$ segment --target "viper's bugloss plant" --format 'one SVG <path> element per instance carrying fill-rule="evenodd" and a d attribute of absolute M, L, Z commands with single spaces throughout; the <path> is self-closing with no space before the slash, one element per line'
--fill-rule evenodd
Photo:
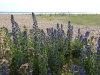
<path fill-rule="evenodd" d="M 86 56 L 89 60 L 91 58 L 92 54 L 91 47 L 89 46 L 87 46 L 86 52 Z"/>
<path fill-rule="evenodd" d="M 95 65 L 95 73 L 99 75 L 100 73 L 100 46 L 99 41 L 100 43 L 100 36 L 98 39 L 98 43 L 96 55 L 95 62 L 96 60 Z"/>
<path fill-rule="evenodd" d="M 22 44 L 21 42 L 22 46 L 21 44 L 22 49 L 22 53 L 23 52 L 27 54 L 28 54 L 28 40 L 27 35 L 27 31 L 23 31 L 22 34 Z"/>
<path fill-rule="evenodd" d="M 88 31 L 86 31 L 85 35 L 86 39 L 88 37 L 90 32 Z"/>
<path fill-rule="evenodd" d="M 12 27 L 12 31 L 13 41 L 13 45 L 15 48 L 15 49 L 19 50 L 19 39 L 18 41 L 20 29 L 17 23 L 17 22 L 14 21 L 14 19 L 13 15 L 11 15 L 11 19 Z"/>
<path fill-rule="evenodd" d="M 12 14 L 11 16 L 12 32 L 10 32 L 7 28 L 3 27 L 4 35 L 4 42 L 5 48 L 1 48 L 4 49 L 4 54 L 3 58 L 5 58 L 9 61 L 9 65 L 8 65 L 3 64 L 2 66 L 0 62 L 0 75 L 40 75 L 62 75 L 64 71 L 66 71 L 65 75 L 99 75 L 100 73 L 100 37 L 98 38 L 97 47 L 97 52 L 94 51 L 93 44 L 94 37 L 93 35 L 90 39 L 89 36 L 90 32 L 88 31 L 84 34 L 85 35 L 81 34 L 81 28 L 79 28 L 76 36 L 74 40 L 73 35 L 73 24 L 72 26 L 69 20 L 68 23 L 68 28 L 66 33 L 63 29 L 63 25 L 58 23 L 57 24 L 56 28 L 47 28 L 47 32 L 46 32 L 42 29 L 39 28 L 38 25 L 36 17 L 34 13 L 32 13 L 33 27 L 29 30 L 29 34 L 27 29 L 24 25 L 24 29 L 22 32 L 18 24 L 14 19 L 14 17 Z M 0 46 L 0 47 L 4 47 L 2 46 Z M 1 58 L 0 60 L 1 62 Z M 8 70 L 9 68 L 9 72 Z"/>
<path fill-rule="evenodd" d="M 68 27 L 66 41 L 67 39 L 67 50 L 65 56 L 71 58 L 72 58 L 72 55 L 71 44 L 73 32 L 73 25 L 70 24 L 70 21 L 68 21 Z"/>
<path fill-rule="evenodd" d="M 81 67 L 82 67 L 86 66 L 84 65 L 85 57 L 85 52 L 83 48 L 81 48 L 80 51 L 80 57 L 78 58 L 80 58 L 79 62 L 81 63 L 79 63 Z"/>
<path fill-rule="evenodd" d="M 88 45 L 88 37 L 90 33 L 89 31 L 86 31 L 85 35 L 82 40 L 82 41 L 84 44 L 86 48 Z"/>

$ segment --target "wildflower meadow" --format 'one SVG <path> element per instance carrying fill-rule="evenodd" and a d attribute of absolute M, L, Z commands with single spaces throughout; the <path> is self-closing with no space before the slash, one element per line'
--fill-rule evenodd
<path fill-rule="evenodd" d="M 97 45 L 96 49 L 95 47 L 94 49 L 94 41 L 93 41 L 95 37 L 93 36 L 89 38 L 90 33 L 91 32 L 87 30 L 85 34 L 82 34 L 81 32 L 81 28 L 77 29 L 77 34 L 74 40 L 73 37 L 73 33 L 74 26 L 68 20 L 68 28 L 66 33 L 63 29 L 63 24 L 56 24 L 56 28 L 48 28 L 47 27 L 46 32 L 38 27 L 38 22 L 34 13 L 32 13 L 33 26 L 32 27 L 29 31 L 26 26 L 22 27 L 25 29 L 23 30 L 22 31 L 18 24 L 14 19 L 14 17 L 12 14 L 11 17 L 12 31 L 10 32 L 6 27 L 2 27 L 0 30 L 0 75 L 100 75 L 100 36 L 98 36 Z"/>

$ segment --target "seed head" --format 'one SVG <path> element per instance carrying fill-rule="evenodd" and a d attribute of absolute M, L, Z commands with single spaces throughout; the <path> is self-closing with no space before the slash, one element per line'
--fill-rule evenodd
<path fill-rule="evenodd" d="M 19 71 L 23 69 L 28 69 L 28 63 L 25 63 L 24 65 L 23 63 L 19 69 Z"/>
<path fill-rule="evenodd" d="M 8 64 L 8 60 L 4 59 L 2 59 L 0 64 Z"/>
<path fill-rule="evenodd" d="M 32 48 L 27 49 L 31 52 L 35 49 L 33 48 Z"/>
<path fill-rule="evenodd" d="M 5 53 L 9 53 L 10 51 L 10 49 L 8 48 L 6 48 Z"/>

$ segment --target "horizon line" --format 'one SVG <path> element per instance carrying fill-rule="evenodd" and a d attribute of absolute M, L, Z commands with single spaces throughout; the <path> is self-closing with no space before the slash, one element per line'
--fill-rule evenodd
<path fill-rule="evenodd" d="M 50 12 L 46 12 L 45 10 L 44 12 L 34 12 L 34 13 L 70 13 L 69 11 L 68 12 L 63 12 L 62 10 L 61 12 L 52 12 L 50 11 Z M 13 14 L 14 12 L 27 12 L 27 11 L 0 11 L 0 12 L 12 12 Z M 71 12 L 71 13 L 98 13 L 98 12 Z M 33 11 L 28 11 L 28 12 L 33 12 Z M 99 12 L 100 13 L 100 12 Z"/>
<path fill-rule="evenodd" d="M 33 13 L 38 14 L 100 14 L 100 13 L 88 12 L 34 12 Z M 12 12 L 14 11 L 9 12 L 11 11 L 8 12 L 4 11 L 0 11 L 0 14 L 30 14 L 33 12 L 15 12 L 16 11 Z"/>

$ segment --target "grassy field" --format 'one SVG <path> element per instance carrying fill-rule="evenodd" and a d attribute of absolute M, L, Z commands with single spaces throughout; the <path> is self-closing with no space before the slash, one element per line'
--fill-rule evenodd
<path fill-rule="evenodd" d="M 68 20 L 70 20 L 71 21 L 73 25 L 77 25 L 90 26 L 99 26 L 100 24 L 100 15 L 98 14 L 87 14 L 89 15 L 85 14 L 79 14 L 81 15 L 76 14 L 72 15 L 74 14 L 68 15 L 55 15 L 51 14 L 53 15 L 37 15 L 37 19 L 40 20 L 47 22 L 59 23 L 66 24 L 67 24 Z"/>

